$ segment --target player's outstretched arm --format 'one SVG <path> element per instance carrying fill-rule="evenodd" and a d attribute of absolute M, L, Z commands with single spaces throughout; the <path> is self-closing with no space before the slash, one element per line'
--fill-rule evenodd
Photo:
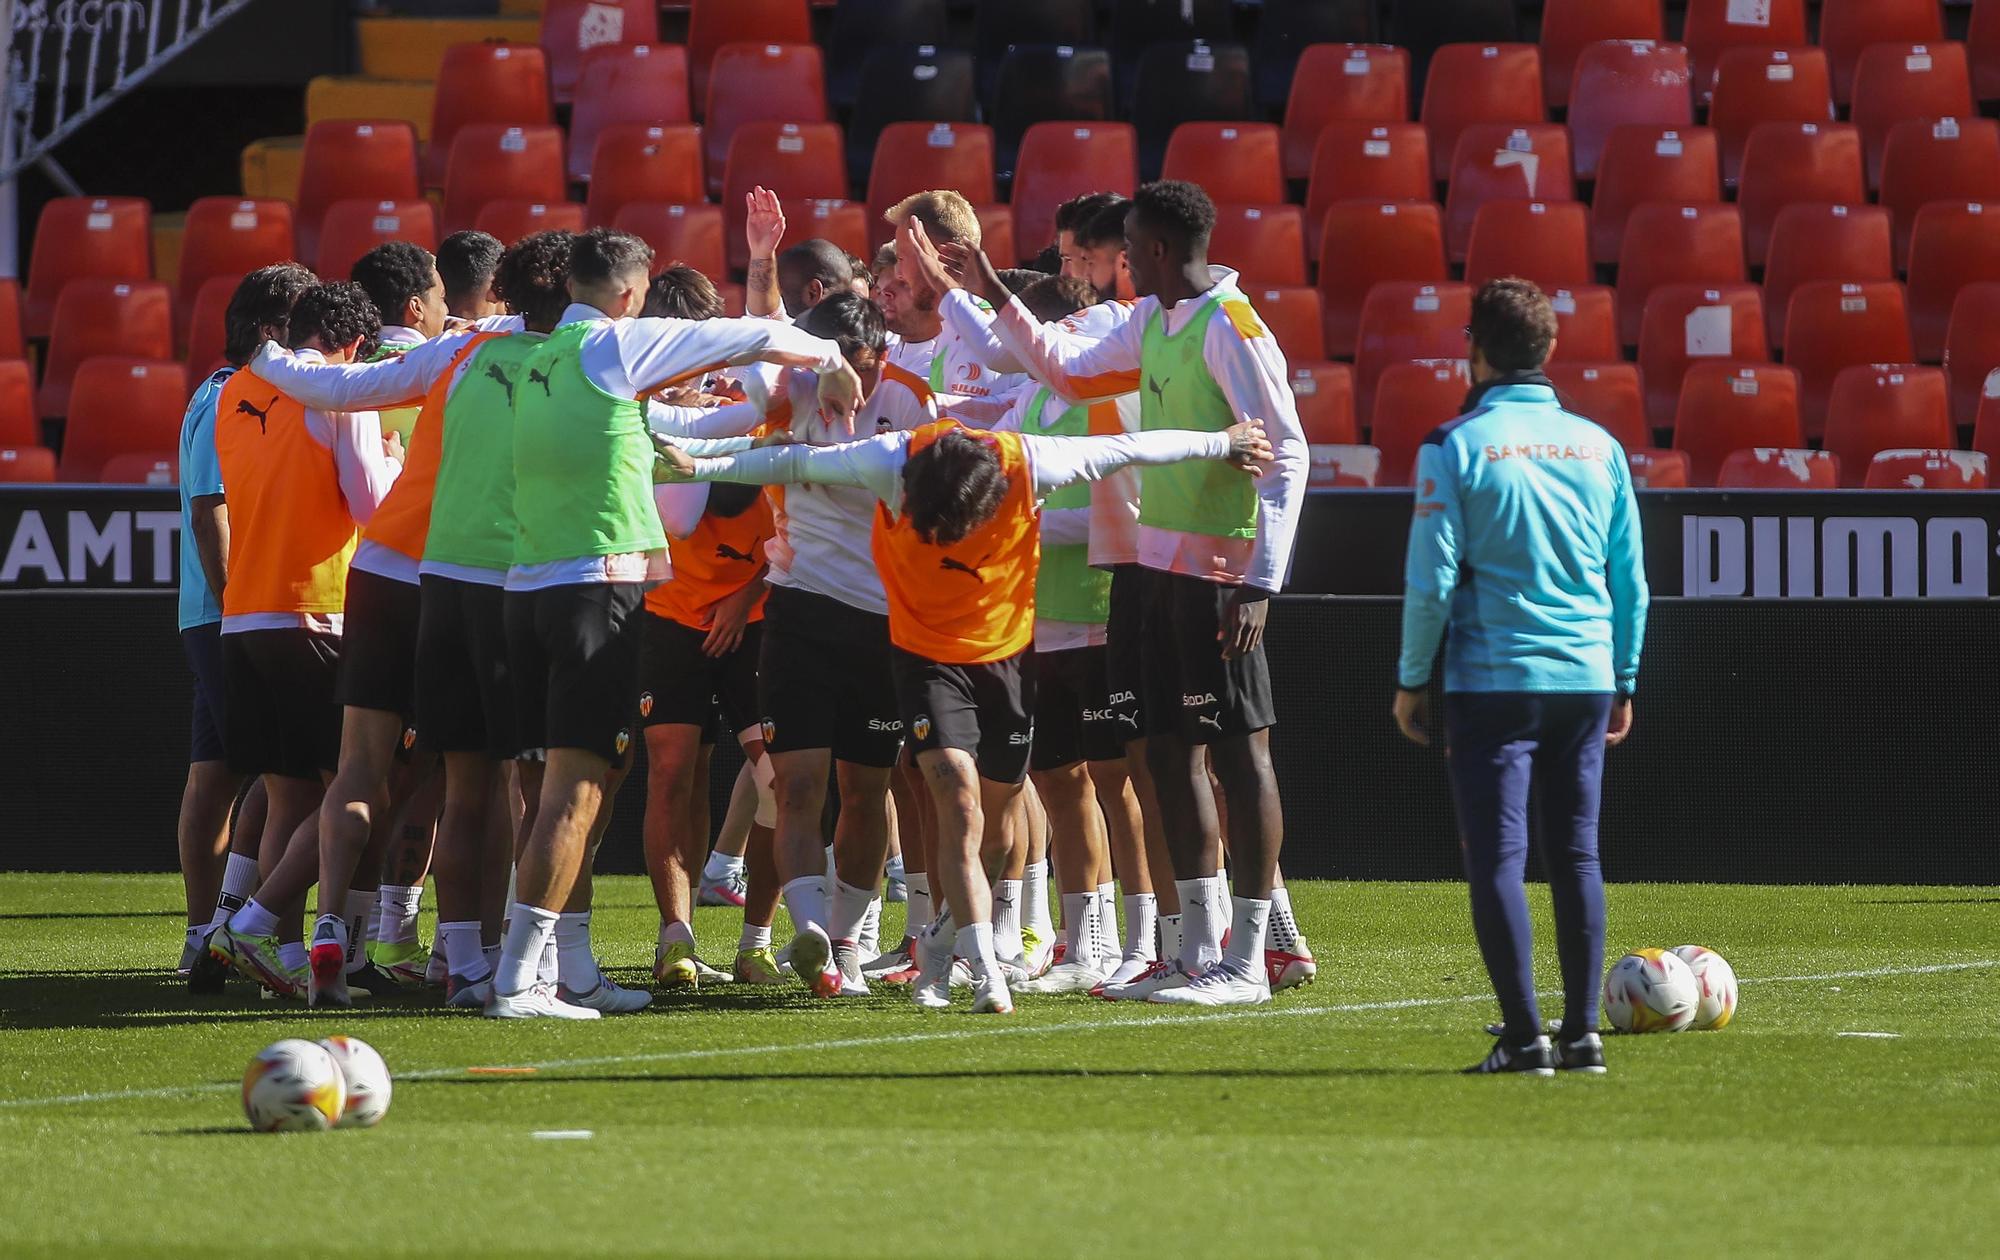
<path fill-rule="evenodd" d="M 660 442 L 661 459 L 673 476 L 690 481 L 723 481 L 758 485 L 803 483 L 850 486 L 869 490 L 886 502 L 893 502 L 907 449 L 907 433 L 892 433 L 832 446 L 789 445 L 768 446 L 720 457 L 699 458 L 676 446 Z"/>
<path fill-rule="evenodd" d="M 779 199 L 775 193 L 758 185 L 746 194 L 746 234 L 749 260 L 745 290 L 747 315 L 758 318 L 784 318 L 786 314 L 776 271 L 776 256 L 786 230 L 786 222 Z"/>
<path fill-rule="evenodd" d="M 1018 366 L 1061 395 L 1082 401 L 1119 396 L 1138 388 L 1144 320 L 1137 318 L 1125 321 L 1104 338 L 1095 341 L 1058 331 L 1036 320 L 1023 304 L 1011 296 L 983 251 L 949 243 L 939 251 L 945 263 L 956 267 L 967 291 L 987 301 L 996 313 L 990 329 Z"/>
<path fill-rule="evenodd" d="M 307 406 L 329 411 L 353 411 L 387 406 L 423 395 L 447 368 L 472 332 L 447 334 L 400 353 L 371 363 L 334 364 L 301 358 L 267 340 L 247 364 L 253 373 Z"/>
<path fill-rule="evenodd" d="M 834 342 L 814 337 L 782 321 L 748 318 L 690 321 L 666 318 L 643 318 L 617 323 L 615 333 L 626 376 L 635 394 L 642 395 L 722 367 L 758 362 L 811 369 L 819 375 L 821 405 L 833 422 L 849 425 L 862 396 L 859 379 Z"/>
<path fill-rule="evenodd" d="M 1163 465 L 1196 458 L 1226 461 L 1254 476 L 1274 455 L 1260 423 L 1251 419 L 1220 432 L 1164 430 L 1127 434 L 1055 437 L 1024 435 L 1022 439 L 1033 470 L 1035 495 L 1040 499 L 1077 480 L 1099 480 L 1130 465 Z"/>

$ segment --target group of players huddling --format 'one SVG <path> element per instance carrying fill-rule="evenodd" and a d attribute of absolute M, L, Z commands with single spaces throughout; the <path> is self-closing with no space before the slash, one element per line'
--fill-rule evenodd
<path fill-rule="evenodd" d="M 231 970 L 312 1005 L 348 1005 L 356 992 L 442 982 L 446 1003 L 498 1017 L 592 1018 L 649 1004 L 599 971 L 590 936 L 591 861 L 637 743 L 648 760 L 644 855 L 660 909 L 656 986 L 800 982 L 825 999 L 903 983 L 921 1008 L 945 1008 L 969 984 L 973 1011 L 1007 1013 L 1020 991 L 1198 1005 L 1260 1004 L 1316 970 L 1277 870 L 1283 822 L 1267 744 L 1274 703 L 1262 640 L 1269 596 L 1283 585 L 1306 481 L 1306 454 L 1282 355 L 1229 271 L 1206 262 L 1214 208 L 1196 186 L 1166 182 L 1067 203 L 1058 222 L 1061 275 L 993 269 L 972 207 L 955 191 L 922 192 L 889 211 L 896 238 L 868 265 L 820 239 L 785 247 L 778 199 L 760 189 L 749 198 L 748 318 L 725 318 L 713 284 L 619 231 L 543 232 L 511 245 L 460 232 L 432 255 L 407 243 L 379 246 L 340 284 L 285 263 L 246 276 L 228 308 L 228 362 L 194 394 L 183 434 L 183 635 L 197 679 L 194 748 L 180 831 L 190 913 L 182 965 L 196 989 L 218 990 Z M 741 905 L 743 932 L 727 972 L 695 955 L 695 900 Z M 715 851 L 710 854 L 709 755 L 722 721 L 745 755 Z M 884 891 L 909 901 L 910 937 L 878 941 Z M 418 944 L 416 917 L 425 879 L 437 885 L 436 948 Z M 795 935 L 774 952 L 771 926 L 782 897 Z M 1049 859 L 1060 889 L 1061 935 L 1050 921 Z"/>

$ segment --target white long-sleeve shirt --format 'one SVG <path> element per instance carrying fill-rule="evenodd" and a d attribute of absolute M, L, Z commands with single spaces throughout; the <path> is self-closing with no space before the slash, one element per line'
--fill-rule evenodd
<path fill-rule="evenodd" d="M 1001 372 L 988 365 L 984 336 L 964 337 L 966 331 L 976 331 L 976 325 L 966 320 L 956 324 L 944 317 L 945 306 L 941 300 L 939 311 L 942 322 L 938 336 L 918 343 L 896 338 L 889 347 L 888 360 L 926 381 L 935 394 L 940 395 L 940 405 L 948 405 L 953 398 L 1004 403 L 1031 381 L 1017 365 L 1012 371 Z M 977 311 L 979 301 L 956 289 L 945 297 L 956 297 Z"/>
<path fill-rule="evenodd" d="M 1282 587 L 1288 570 L 1306 485 L 1309 460 L 1283 354 L 1267 330 L 1243 328 L 1223 311 L 1208 324 L 1203 351 L 1205 364 L 1237 419 L 1261 419 L 1276 456 L 1257 480 L 1257 533 L 1253 539 L 1222 538 L 1146 525 L 1139 526 L 1139 563 L 1152 568 L 1275 592 Z M 1212 289 L 1166 308 L 1152 295 L 1135 302 L 1130 317 L 1097 342 L 1052 335 L 1014 298 L 998 312 L 994 327 L 1001 341 L 1040 379 L 1059 392 L 1083 400 L 1113 397 L 1137 389 L 1142 368 L 1144 329 L 1157 311 L 1169 336 L 1201 314 L 1210 301 L 1248 302 L 1238 287 L 1235 271 L 1211 266 Z"/>

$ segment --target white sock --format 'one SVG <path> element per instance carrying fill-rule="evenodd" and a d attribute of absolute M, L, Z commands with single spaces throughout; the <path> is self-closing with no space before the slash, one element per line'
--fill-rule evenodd
<path fill-rule="evenodd" d="M 983 977 L 993 974 L 997 966 L 995 934 L 991 923 L 979 922 L 957 929 L 954 946 L 956 954 L 966 959 L 976 976 Z"/>
<path fill-rule="evenodd" d="M 1209 920 L 1218 912 L 1210 900 L 1212 893 L 1205 878 L 1176 880 L 1176 886 L 1182 907 L 1181 922 L 1181 946 L 1174 958 L 1190 973 L 1197 973 L 1215 958 L 1203 958 L 1202 948 L 1208 934 Z"/>
<path fill-rule="evenodd" d="M 803 933 L 809 924 L 825 930 L 828 918 L 827 896 L 823 884 L 823 877 L 819 875 L 808 875 L 793 880 L 782 888 L 783 901 L 793 921 L 795 931 Z"/>
<path fill-rule="evenodd" d="M 880 922 L 883 900 L 880 895 L 872 895 L 862 922 L 856 942 L 863 957 L 870 960 L 880 955 Z"/>
<path fill-rule="evenodd" d="M 291 971 L 296 971 L 306 966 L 308 961 L 307 945 L 303 941 L 283 942 L 279 948 L 279 956 L 281 964 Z"/>
<path fill-rule="evenodd" d="M 1024 922 L 1045 941 L 1054 937 L 1054 927 L 1050 919 L 1049 874 L 1048 863 L 1044 861 L 1029 864 L 1023 882 Z"/>
<path fill-rule="evenodd" d="M 541 959 L 536 969 L 537 981 L 554 984 L 560 979 L 560 959 L 553 934 L 551 934 L 544 946 Z"/>
<path fill-rule="evenodd" d="M 824 924 L 830 938 L 837 941 L 858 942 L 863 922 L 875 893 L 873 888 L 858 888 L 848 884 L 836 876 L 832 877 L 831 905 Z"/>
<path fill-rule="evenodd" d="M 746 922 L 743 926 L 739 940 L 739 952 L 768 948 L 772 938 L 770 925 L 757 926 Z"/>
<path fill-rule="evenodd" d="M 695 937 L 690 924 L 678 921 L 670 922 L 663 922 L 659 930 L 657 945 L 659 951 L 664 952 L 666 948 L 675 943 L 685 943 L 691 946 L 695 944 Z"/>
<path fill-rule="evenodd" d="M 492 974 L 492 968 L 482 949 L 480 940 L 481 924 L 476 921 L 439 923 L 437 933 L 450 973 L 465 982 L 475 982 L 486 978 Z"/>
<path fill-rule="evenodd" d="M 375 890 L 350 890 L 346 896 L 344 920 L 347 932 L 345 968 L 346 973 L 357 972 L 367 964 L 366 946 L 375 909 L 377 895 Z"/>
<path fill-rule="evenodd" d="M 1107 881 L 1096 888 L 1099 919 L 1098 932 L 1100 943 L 1100 957 L 1108 957 L 1117 952 L 1117 944 L 1120 940 L 1118 920 L 1118 901 L 1115 883 Z"/>
<path fill-rule="evenodd" d="M 1123 955 L 1127 958 L 1141 958 L 1149 960 L 1155 958 L 1155 935 L 1157 928 L 1157 895 L 1152 893 L 1129 894 L 1124 897 L 1125 927 Z"/>
<path fill-rule="evenodd" d="M 1280 886 L 1272 889 L 1267 945 L 1286 952 L 1297 952 L 1296 946 L 1304 939 L 1294 916 L 1288 887 Z"/>
<path fill-rule="evenodd" d="M 1265 900 L 1240 897 L 1235 900 L 1230 944 L 1226 957 L 1232 963 L 1248 969 L 1252 976 L 1263 977 L 1265 973 L 1265 939 L 1272 902 Z"/>
<path fill-rule="evenodd" d="M 907 873 L 908 897 L 906 908 L 906 936 L 913 937 L 935 916 L 927 871 Z"/>
<path fill-rule="evenodd" d="M 560 915 L 558 911 L 516 902 L 512 906 L 494 982 L 496 992 L 513 994 L 525 991 L 536 981 L 543 954 L 551 941 Z"/>
<path fill-rule="evenodd" d="M 1105 968 L 1117 957 L 1114 945 L 1116 934 L 1107 936 L 1104 929 L 1104 897 L 1100 892 L 1083 893 L 1085 899 L 1084 914 L 1086 920 L 1083 941 L 1084 960 L 1094 967 Z"/>
<path fill-rule="evenodd" d="M 227 856 L 221 889 L 208 926 L 212 928 L 229 921 L 230 916 L 242 907 L 254 891 L 258 882 L 257 864 L 255 859 L 231 852 Z"/>
<path fill-rule="evenodd" d="M 554 930 L 554 940 L 557 953 L 560 982 L 573 994 L 591 993 L 603 981 L 592 948 L 590 933 L 590 911 L 560 914 Z"/>
<path fill-rule="evenodd" d="M 1020 905 L 1023 881 L 1002 879 L 993 884 L 993 917 L 991 927 L 994 949 L 1007 958 L 1019 958 L 1023 952 L 1020 928 Z"/>
<path fill-rule="evenodd" d="M 228 924 L 233 935 L 253 937 L 274 935 L 278 929 L 278 922 L 274 913 L 253 897 L 242 906 L 230 919 Z"/>
<path fill-rule="evenodd" d="M 906 879 L 906 870 L 903 856 L 899 853 L 889 857 L 885 864 L 885 879 L 889 880 Z"/>
<path fill-rule="evenodd" d="M 1063 938 L 1065 949 L 1065 961 L 1079 963 L 1087 961 L 1084 950 L 1090 937 L 1089 929 L 1095 922 L 1085 923 L 1086 915 L 1095 915 L 1089 901 L 1095 894 L 1064 892 L 1061 898 L 1064 925 Z"/>
<path fill-rule="evenodd" d="M 1163 960 L 1178 959 L 1181 953 L 1184 936 L 1182 915 L 1161 915 L 1158 920 L 1160 940 L 1158 958 Z"/>
<path fill-rule="evenodd" d="M 1217 882 L 1219 914 L 1216 921 L 1221 924 L 1233 924 L 1234 920 L 1231 889 L 1226 867 L 1219 867 L 1217 874 L 1213 877 Z"/>
<path fill-rule="evenodd" d="M 734 872 L 744 868 L 744 858 L 740 855 L 728 855 L 715 850 L 709 856 L 703 869 L 703 879 L 712 882 L 721 881 Z"/>
<path fill-rule="evenodd" d="M 417 939 L 418 920 L 423 890 L 422 886 L 396 886 L 384 884 L 379 890 L 377 900 L 375 939 L 392 944 L 414 944 Z"/>

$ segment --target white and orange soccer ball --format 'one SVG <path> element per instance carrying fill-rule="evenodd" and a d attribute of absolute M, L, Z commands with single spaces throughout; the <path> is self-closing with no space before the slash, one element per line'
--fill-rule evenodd
<path fill-rule="evenodd" d="M 344 1035 L 336 1035 L 321 1040 L 318 1044 L 330 1054 L 341 1071 L 345 1091 L 344 1102 L 337 1124 L 341 1128 L 371 1128 L 379 1123 L 388 1110 L 392 1091 L 390 1074 L 380 1054 L 360 1039 Z"/>
<path fill-rule="evenodd" d="M 322 1045 L 299 1039 L 284 1039 L 265 1048 L 250 1062 L 243 1079 L 242 1098 L 245 1113 L 253 1129 L 262 1132 L 329 1130 L 340 1121 L 345 1098 L 344 1078 L 335 1059 Z"/>
<path fill-rule="evenodd" d="M 1729 1024 L 1736 1010 L 1738 998 L 1738 983 L 1732 967 L 1720 954 L 1701 946 L 1683 945 L 1670 951 L 1687 964 L 1697 983 L 1698 1004 L 1693 1026 L 1697 1030 L 1721 1029 Z"/>
<path fill-rule="evenodd" d="M 1626 954 L 1609 969 L 1604 980 L 1602 997 L 1605 1016 L 1616 1030 L 1629 1033 L 1676 1032 L 1690 1027 L 1695 1019 L 1699 1001 L 1699 987 L 1689 966 L 1671 952 L 1650 947 Z"/>

